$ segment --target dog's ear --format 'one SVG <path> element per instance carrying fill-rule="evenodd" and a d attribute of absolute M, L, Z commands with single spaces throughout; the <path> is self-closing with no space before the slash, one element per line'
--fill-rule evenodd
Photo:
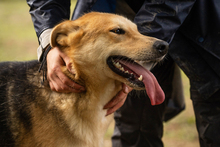
<path fill-rule="evenodd" d="M 54 27 L 51 33 L 50 39 L 51 39 L 50 43 L 52 47 L 57 47 L 55 46 L 62 47 L 66 47 L 75 42 L 79 40 L 77 39 L 80 39 L 82 35 L 82 31 L 79 31 L 80 29 L 78 25 L 73 21 L 70 21 L 68 20 L 61 23 Z M 71 37 L 70 35 L 71 33 Z"/>

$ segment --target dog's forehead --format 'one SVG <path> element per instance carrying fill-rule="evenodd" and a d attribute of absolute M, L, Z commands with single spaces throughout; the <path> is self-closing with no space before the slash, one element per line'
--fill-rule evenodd
<path fill-rule="evenodd" d="M 136 27 L 136 25 L 128 19 L 124 17 L 116 15 L 116 17 L 110 17 L 112 18 L 108 20 L 112 20 L 110 21 L 121 26 L 125 26 L 126 27 L 127 26 L 132 27 Z"/>
<path fill-rule="evenodd" d="M 110 26 L 107 26 L 111 29 L 120 28 L 126 31 L 132 32 L 135 33 L 133 32 L 138 32 L 137 25 L 128 19 L 122 16 L 116 15 L 112 15 L 112 17 L 109 17 L 108 22 L 105 23 L 105 24 Z"/>
<path fill-rule="evenodd" d="M 84 19 L 84 21 L 88 21 L 88 23 L 93 24 L 105 26 L 120 27 L 125 27 L 125 28 L 127 27 L 136 29 L 137 28 L 136 24 L 133 23 L 133 22 L 126 18 L 122 16 L 114 14 L 106 13 L 90 12 L 92 13 L 89 13 L 84 16 L 88 17 Z"/>

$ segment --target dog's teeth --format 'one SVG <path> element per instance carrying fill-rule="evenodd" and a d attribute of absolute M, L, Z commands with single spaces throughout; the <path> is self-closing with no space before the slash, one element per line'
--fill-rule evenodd
<path fill-rule="evenodd" d="M 127 71 L 125 71 L 125 73 L 130 73 Z"/>
<path fill-rule="evenodd" d="M 120 69 L 121 68 L 121 64 L 118 62 L 114 65 L 116 65 L 116 67 Z"/>
<path fill-rule="evenodd" d="M 139 81 L 143 81 L 143 76 L 141 74 L 140 77 L 138 79 Z"/>
<path fill-rule="evenodd" d="M 123 67 L 121 67 L 120 70 L 125 71 Z"/>

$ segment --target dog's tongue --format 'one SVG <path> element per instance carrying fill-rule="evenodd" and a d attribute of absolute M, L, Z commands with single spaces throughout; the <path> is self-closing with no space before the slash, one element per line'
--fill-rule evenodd
<path fill-rule="evenodd" d="M 151 105 L 157 105 L 163 103 L 163 102 L 165 99 L 165 95 L 163 91 L 160 86 L 155 77 L 151 72 L 146 69 L 143 71 L 139 70 L 142 72 L 137 74 L 141 74 L 142 73 L 143 78 L 143 82 L 145 86 L 146 91 L 150 99 L 151 103 Z M 137 72 L 136 70 L 135 72 Z"/>
<path fill-rule="evenodd" d="M 143 79 L 143 82 L 145 86 L 146 91 L 150 99 L 151 103 L 151 105 L 157 105 L 162 103 L 165 99 L 165 95 L 159 84 L 156 79 L 154 75 L 148 70 L 137 64 L 130 64 L 126 63 L 126 66 L 136 73 L 136 74 L 141 75 L 142 75 Z"/>

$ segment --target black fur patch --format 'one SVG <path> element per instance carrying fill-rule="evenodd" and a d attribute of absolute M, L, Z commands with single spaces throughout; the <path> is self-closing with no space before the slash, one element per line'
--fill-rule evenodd
<path fill-rule="evenodd" d="M 38 61 L 32 61 L 28 62 L 4 62 L 0 63 L 0 131 L 0 147 L 8 146 L 12 146 L 11 147 L 15 145 L 16 133 L 20 133 L 16 131 L 16 125 L 22 125 L 25 130 L 30 130 L 32 126 L 30 112 L 29 107 L 31 103 L 35 101 L 36 93 L 34 93 L 36 86 L 27 79 L 27 76 L 35 73 L 37 76 L 37 71 L 39 67 Z M 33 72 L 27 72 L 31 69 Z"/>

